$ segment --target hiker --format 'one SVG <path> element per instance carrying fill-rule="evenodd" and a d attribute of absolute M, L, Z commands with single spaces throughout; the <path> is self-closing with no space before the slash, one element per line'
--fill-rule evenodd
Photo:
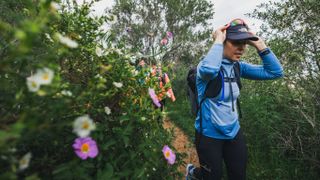
<path fill-rule="evenodd" d="M 188 164 L 187 169 L 186 179 L 220 180 L 222 177 L 223 168 L 222 163 L 224 161 L 227 171 L 228 179 L 233 180 L 242 180 L 246 179 L 247 154 L 247 149 L 244 136 L 239 125 L 239 113 L 237 99 L 240 93 L 241 84 L 239 83 L 240 77 L 255 80 L 267 80 L 279 78 L 283 76 L 283 70 L 279 61 L 270 48 L 268 48 L 263 40 L 249 31 L 247 24 L 241 19 L 236 19 L 213 32 L 214 43 L 206 56 L 199 62 L 196 72 L 196 87 L 199 107 L 195 123 L 195 143 L 200 163 L 200 167 L 196 167 L 192 164 Z M 247 45 L 253 46 L 257 51 L 262 61 L 262 65 L 254 65 L 240 60 L 245 50 Z M 222 83 L 217 95 L 212 97 L 209 96 L 213 86 L 207 86 L 212 79 L 212 82 L 220 76 Z"/>

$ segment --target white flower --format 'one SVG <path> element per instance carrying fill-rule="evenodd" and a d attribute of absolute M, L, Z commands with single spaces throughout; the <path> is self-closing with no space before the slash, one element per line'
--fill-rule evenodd
<path fill-rule="evenodd" d="M 61 6 L 56 2 L 52 1 L 50 4 L 50 8 L 55 11 L 57 11 L 61 9 Z"/>
<path fill-rule="evenodd" d="M 96 55 L 99 57 L 101 57 L 103 54 L 103 52 L 101 48 L 97 46 L 95 50 Z"/>
<path fill-rule="evenodd" d="M 102 74 L 97 74 L 96 73 L 95 78 L 99 79 L 104 78 L 100 75 Z"/>
<path fill-rule="evenodd" d="M 48 68 L 44 68 L 42 69 L 38 69 L 36 74 L 35 77 L 36 75 L 39 79 L 41 86 L 42 84 L 46 85 L 50 84 L 52 81 L 54 76 L 54 72 L 50 69 Z"/>
<path fill-rule="evenodd" d="M 40 80 L 38 76 L 31 76 L 27 78 L 27 86 L 30 92 L 37 92 L 40 88 Z"/>
<path fill-rule="evenodd" d="M 124 85 L 120 82 L 113 82 L 113 85 L 117 87 L 118 88 L 120 88 Z"/>
<path fill-rule="evenodd" d="M 70 48 L 76 48 L 78 47 L 78 43 L 77 42 L 73 40 L 68 37 L 63 36 L 59 33 L 56 34 L 56 35 L 60 42 L 65 45 L 69 47 Z"/>
<path fill-rule="evenodd" d="M 106 106 L 105 108 L 104 106 L 105 113 L 108 115 L 112 114 L 111 113 L 111 109 L 110 108 Z"/>
<path fill-rule="evenodd" d="M 70 96 L 72 96 L 72 92 L 67 90 L 62 90 L 61 93 L 63 95 L 72 97 Z"/>
<path fill-rule="evenodd" d="M 140 72 L 134 69 L 132 69 L 131 72 L 133 75 L 133 76 L 137 76 L 138 74 Z"/>
<path fill-rule="evenodd" d="M 130 59 L 130 62 L 134 64 L 136 62 L 137 58 L 134 56 L 133 55 Z"/>
<path fill-rule="evenodd" d="M 51 42 L 54 42 L 50 35 L 47 33 L 45 33 L 46 38 Z"/>
<path fill-rule="evenodd" d="M 291 89 L 295 89 L 295 85 L 291 83 L 292 84 L 288 84 L 288 87 Z"/>
<path fill-rule="evenodd" d="M 19 170 L 21 171 L 29 167 L 29 165 L 32 155 L 29 151 L 28 153 L 23 156 L 19 161 Z"/>
<path fill-rule="evenodd" d="M 83 115 L 75 119 L 73 126 L 73 132 L 75 132 L 78 136 L 83 137 L 87 137 L 90 133 L 91 131 L 95 129 L 95 125 L 92 119 L 87 115 Z"/>

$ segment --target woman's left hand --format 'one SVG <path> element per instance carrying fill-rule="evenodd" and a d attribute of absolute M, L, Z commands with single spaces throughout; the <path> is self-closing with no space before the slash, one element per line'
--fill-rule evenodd
<path fill-rule="evenodd" d="M 249 40 L 248 44 L 254 47 L 259 51 L 261 51 L 267 48 L 267 47 L 264 41 L 261 37 L 257 36 L 256 37 L 260 38 L 256 41 L 253 41 Z M 250 32 L 253 34 L 256 34 L 254 33 Z"/>

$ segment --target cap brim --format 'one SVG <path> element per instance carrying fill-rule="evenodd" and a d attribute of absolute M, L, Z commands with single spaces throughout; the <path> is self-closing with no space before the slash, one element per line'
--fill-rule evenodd
<path fill-rule="evenodd" d="M 259 39 L 259 38 L 249 33 L 237 33 L 235 34 L 227 35 L 227 39 L 236 41 L 239 40 L 247 40 L 258 41 Z"/>

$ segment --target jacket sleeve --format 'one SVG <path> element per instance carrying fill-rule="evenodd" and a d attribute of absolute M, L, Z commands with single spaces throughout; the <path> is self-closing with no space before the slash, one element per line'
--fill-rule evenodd
<path fill-rule="evenodd" d="M 264 51 L 269 51 L 269 53 L 259 53 L 260 56 L 262 60 L 262 65 L 255 65 L 244 62 L 240 62 L 241 77 L 249 79 L 258 80 L 265 80 L 274 79 L 278 78 L 283 77 L 283 69 L 278 59 L 272 51 L 269 48 Z"/>
<path fill-rule="evenodd" d="M 197 76 L 199 76 L 202 80 L 207 81 L 208 81 L 216 77 L 217 76 L 220 69 L 223 56 L 223 45 L 221 44 L 214 44 L 211 48 L 208 53 L 200 62 L 197 67 Z"/>

